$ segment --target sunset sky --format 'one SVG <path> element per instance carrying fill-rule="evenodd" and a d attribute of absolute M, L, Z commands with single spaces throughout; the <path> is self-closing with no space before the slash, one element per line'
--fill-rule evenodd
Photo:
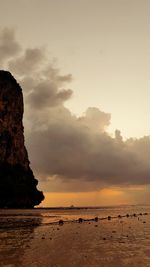
<path fill-rule="evenodd" d="M 41 206 L 90 206 L 149 203 L 150 199 L 150 76 L 150 0 L 145 0 L 0 0 L 0 59 L 1 69 L 9 70 L 22 86 L 23 90 L 25 106 L 24 120 L 26 145 L 28 149 L 31 165 L 35 175 L 39 180 L 39 188 L 44 191 L 46 197 Z"/>

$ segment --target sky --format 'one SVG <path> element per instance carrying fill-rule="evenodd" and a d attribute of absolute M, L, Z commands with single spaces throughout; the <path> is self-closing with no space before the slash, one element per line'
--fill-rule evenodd
<path fill-rule="evenodd" d="M 25 132 L 25 139 L 33 171 L 39 180 L 39 188 L 45 192 L 45 199 L 41 206 L 66 206 L 75 205 L 79 206 L 92 205 L 96 206 L 105 205 L 149 203 L 150 183 L 150 166 L 149 162 L 150 146 L 150 125 L 149 121 L 150 107 L 149 103 L 150 93 L 150 80 L 149 76 L 150 66 L 150 18 L 149 14 L 150 4 L 149 0 L 34 0 L 0 0 L 0 55 L 1 69 L 8 69 L 20 83 L 23 89 L 25 108 L 24 120 Z"/>

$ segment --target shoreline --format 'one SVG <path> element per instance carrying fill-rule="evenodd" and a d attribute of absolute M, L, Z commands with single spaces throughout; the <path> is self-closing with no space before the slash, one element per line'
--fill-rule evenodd
<path fill-rule="evenodd" d="M 7 229 L 11 229 L 11 228 L 15 229 L 23 227 L 23 228 L 28 227 L 36 227 L 52 225 L 61 225 L 71 223 L 81 223 L 79 224 L 86 222 L 96 222 L 106 220 L 120 219 L 127 218 L 137 217 L 137 218 L 150 215 L 150 213 L 146 212 L 143 213 L 137 213 L 122 215 L 112 216 L 108 215 L 107 217 L 97 217 L 85 219 L 84 217 L 72 220 L 59 220 L 52 222 L 45 223 L 41 222 L 37 222 L 35 219 L 36 216 L 37 218 L 37 219 L 42 217 L 42 215 L 38 214 L 35 215 L 31 214 L 19 214 L 21 213 L 15 214 L 0 214 L 0 217 L 4 218 L 7 217 L 22 217 L 33 217 L 33 221 L 32 224 L 28 223 L 25 221 L 24 220 L 22 225 L 20 222 L 17 227 L 14 221 L 14 226 L 7 226 L 5 221 L 4 224 L 1 221 L 0 224 L 0 230 Z M 52 217 L 56 218 L 56 216 L 46 216 L 48 217 Z M 7 224 L 9 221 L 9 219 L 7 219 Z"/>

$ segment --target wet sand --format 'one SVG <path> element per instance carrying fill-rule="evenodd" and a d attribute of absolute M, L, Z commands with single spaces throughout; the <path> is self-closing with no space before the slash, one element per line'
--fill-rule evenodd
<path fill-rule="evenodd" d="M 3 245 L 0 246 L 0 266 L 6 267 L 31 267 L 85 267 L 121 267 L 125 266 L 138 267 L 146 267 L 150 266 L 150 214 L 143 216 L 118 218 L 109 220 L 89 221 L 80 223 L 76 222 L 68 222 L 61 226 L 57 224 L 42 225 L 38 227 L 22 228 L 14 230 L 8 230 L 3 233 Z M 2 239 L 2 232 L 0 238 Z"/>

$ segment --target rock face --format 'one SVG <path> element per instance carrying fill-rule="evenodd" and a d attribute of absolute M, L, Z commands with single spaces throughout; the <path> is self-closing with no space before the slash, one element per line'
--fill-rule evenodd
<path fill-rule="evenodd" d="M 23 97 L 21 88 L 14 78 L 9 72 L 5 71 L 0 71 L 0 208 L 6 207 L 11 208 L 31 208 L 40 203 L 44 198 L 43 193 L 37 190 L 36 185 L 37 187 L 38 181 L 34 177 L 33 173 L 29 165 L 29 161 L 27 151 L 24 144 L 24 130 L 22 122 L 23 116 Z"/>

